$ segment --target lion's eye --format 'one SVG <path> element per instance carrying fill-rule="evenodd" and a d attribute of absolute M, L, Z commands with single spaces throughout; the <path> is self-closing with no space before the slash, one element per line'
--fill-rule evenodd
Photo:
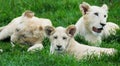
<path fill-rule="evenodd" d="M 67 37 L 63 37 L 63 40 L 67 39 Z"/>
<path fill-rule="evenodd" d="M 93 13 L 97 16 L 99 16 L 99 14 L 97 13 Z"/>
<path fill-rule="evenodd" d="M 20 37 L 25 38 L 27 37 L 23 34 L 21 35 L 20 36 Z"/>
<path fill-rule="evenodd" d="M 54 35 L 54 39 L 57 39 L 59 37 L 55 36 Z"/>
<path fill-rule="evenodd" d="M 103 16 L 106 17 L 106 15 Z"/>
<path fill-rule="evenodd" d="M 16 31 L 17 32 L 21 30 L 17 28 Z"/>

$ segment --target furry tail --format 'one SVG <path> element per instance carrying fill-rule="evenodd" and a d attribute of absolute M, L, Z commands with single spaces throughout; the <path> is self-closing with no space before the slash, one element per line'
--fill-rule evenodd
<path fill-rule="evenodd" d="M 4 26 L 2 27 L 0 27 L 0 31 L 1 31 L 6 27 Z"/>
<path fill-rule="evenodd" d="M 117 24 L 110 22 L 108 22 L 104 28 L 103 32 L 102 37 L 105 38 L 111 35 L 115 35 L 117 30 L 119 30 L 120 28 Z"/>

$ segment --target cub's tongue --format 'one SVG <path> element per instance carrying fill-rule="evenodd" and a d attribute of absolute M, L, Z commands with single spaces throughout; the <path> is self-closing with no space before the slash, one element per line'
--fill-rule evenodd
<path fill-rule="evenodd" d="M 104 29 L 103 28 L 99 28 L 93 27 L 93 31 L 98 33 L 102 33 L 100 32 Z"/>

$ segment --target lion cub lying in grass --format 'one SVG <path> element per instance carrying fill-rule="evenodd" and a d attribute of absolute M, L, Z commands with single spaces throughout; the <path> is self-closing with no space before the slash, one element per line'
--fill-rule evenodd
<path fill-rule="evenodd" d="M 45 29 L 45 31 L 50 40 L 51 44 L 50 49 L 50 53 L 53 53 L 51 54 L 56 53 L 61 53 L 65 52 L 75 56 L 77 59 L 81 59 L 86 56 L 89 55 L 90 55 L 94 54 L 98 56 L 98 57 L 103 53 L 110 55 L 113 55 L 116 51 L 115 49 L 111 48 L 103 48 L 90 46 L 78 43 L 76 40 L 75 42 L 74 35 L 76 31 L 76 27 L 73 25 L 71 25 L 66 28 L 60 27 L 55 28 L 50 26 L 46 26 Z"/>
<path fill-rule="evenodd" d="M 33 51 L 37 49 L 42 49 L 43 47 L 42 43 L 43 39 L 45 36 L 44 30 L 43 30 L 45 26 L 52 26 L 52 24 L 50 20 L 48 19 L 35 17 L 33 12 L 29 11 L 25 11 L 22 15 L 22 16 L 16 18 L 11 21 L 11 23 L 6 26 L 2 27 L 1 29 L 0 36 L 0 40 L 2 40 L 10 36 L 11 36 L 11 43 L 13 47 L 14 45 L 14 43 L 18 43 L 27 44 L 31 46 L 32 47 L 28 48 L 28 51 Z"/>

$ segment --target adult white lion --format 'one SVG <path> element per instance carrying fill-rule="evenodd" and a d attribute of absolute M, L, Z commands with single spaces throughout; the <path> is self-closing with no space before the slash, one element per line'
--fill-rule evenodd
<path fill-rule="evenodd" d="M 90 45 L 98 46 L 101 44 L 101 40 L 104 36 L 104 38 L 107 37 L 112 34 L 115 35 L 117 29 L 119 29 L 119 26 L 114 23 L 110 22 L 108 22 L 106 23 L 108 15 L 107 16 L 108 10 L 108 8 L 106 4 L 103 4 L 101 7 L 97 6 L 92 6 L 85 2 L 81 3 L 83 4 L 79 4 L 81 5 L 79 6 L 81 11 L 82 11 L 83 16 L 78 20 L 75 26 L 76 26 L 77 30 L 77 34 L 84 37 L 86 41 L 90 42 L 92 44 Z"/>

